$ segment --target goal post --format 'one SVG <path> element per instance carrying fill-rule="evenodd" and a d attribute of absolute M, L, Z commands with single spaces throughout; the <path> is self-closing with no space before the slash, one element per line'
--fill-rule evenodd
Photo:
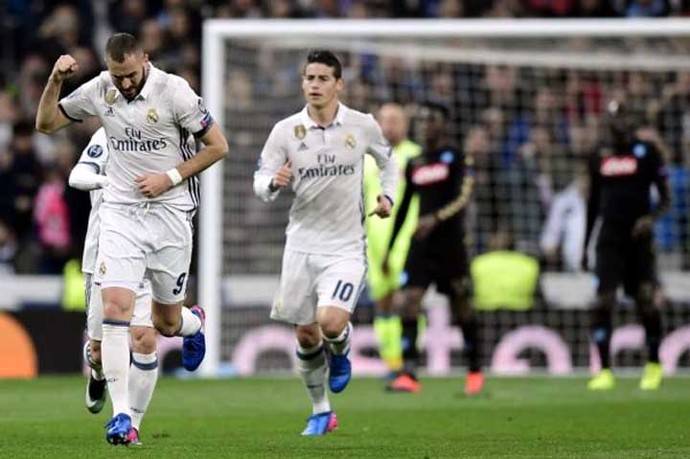
<path fill-rule="evenodd" d="M 517 143 L 501 160 L 513 161 L 523 145 L 539 149 L 540 136 L 521 128 L 520 118 L 539 117 L 537 106 L 559 100 L 560 110 L 578 118 L 578 131 L 571 129 L 558 139 L 560 126 L 554 121 L 549 142 L 564 150 L 572 148 L 576 141 L 589 145 L 589 136 L 597 127 L 587 111 L 598 114 L 602 98 L 638 77 L 655 92 L 668 87 L 685 72 L 690 72 L 690 19 L 671 19 L 513 20 L 509 19 L 441 20 L 205 20 L 203 27 L 202 75 L 204 102 L 228 137 L 230 148 L 229 159 L 202 173 L 198 269 L 199 302 L 206 308 L 207 355 L 200 372 L 204 376 L 217 376 L 221 362 L 229 360 L 232 353 L 224 326 L 232 321 L 232 311 L 223 308 L 229 294 L 237 304 L 269 303 L 276 277 L 289 201 L 282 198 L 271 208 L 261 206 L 251 192 L 251 172 L 272 124 L 301 106 L 297 71 L 308 48 L 325 47 L 345 55 L 346 87 L 354 78 L 354 89 L 345 96 L 362 104 L 353 108 L 365 110 L 404 94 L 404 103 L 433 95 L 445 95 L 456 110 L 456 136 L 466 141 L 489 108 L 500 106 L 505 137 L 516 128 Z M 398 94 L 380 81 L 390 77 L 380 63 L 388 58 L 402 63 L 395 70 L 406 74 L 397 84 L 406 85 Z M 553 163 L 564 163 L 552 178 L 569 172 L 578 162 L 565 153 L 563 162 L 554 156 Z M 575 84 L 588 85 L 592 80 L 599 83 L 576 94 L 581 100 L 564 102 Z M 543 227 L 545 216 L 536 212 L 526 224 L 535 231 Z M 475 214 L 478 241 L 491 231 Z M 513 85 L 504 99 L 493 101 L 491 91 L 501 91 L 501 85 Z M 673 246 L 671 258 L 687 257 L 686 249 Z M 489 70 L 495 73 L 494 88 L 486 88 Z M 679 262 L 671 262 L 667 271 L 680 271 Z M 511 223 L 519 226 L 523 216 L 516 213 Z M 552 185 L 552 195 L 567 184 Z M 670 239 L 678 238 L 675 221 Z M 485 99 L 465 101 L 477 93 Z M 506 195 L 523 192 L 505 188 Z M 639 97 L 653 97 L 647 91 Z M 488 126 L 481 135 L 490 135 Z"/>

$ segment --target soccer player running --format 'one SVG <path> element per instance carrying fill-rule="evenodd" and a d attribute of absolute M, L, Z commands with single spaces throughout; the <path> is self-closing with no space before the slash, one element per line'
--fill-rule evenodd
<path fill-rule="evenodd" d="M 104 129 L 100 128 L 94 134 L 69 176 L 69 185 L 74 188 L 90 192 L 91 208 L 85 240 L 82 262 L 87 302 L 87 334 L 89 339 L 84 348 L 84 358 L 90 368 L 85 397 L 87 409 L 95 415 L 103 409 L 106 397 L 106 381 L 102 371 L 101 354 L 103 307 L 100 289 L 93 281 L 96 263 L 100 225 L 98 211 L 102 202 L 103 190 L 108 184 L 108 178 L 105 174 L 109 153 L 107 136 Z M 145 280 L 142 286 L 137 289 L 133 315 L 130 325 L 131 346 L 132 356 L 129 371 L 129 394 L 132 416 L 132 428 L 128 435 L 130 444 L 140 445 L 140 426 L 154 391 L 158 376 L 158 361 L 156 351 L 157 334 L 151 319 L 151 289 L 149 280 Z"/>
<path fill-rule="evenodd" d="M 101 350 L 102 364 L 112 402 L 114 417 L 106 424 L 106 440 L 112 444 L 128 444 L 132 427 L 129 394 L 129 329 L 137 291 L 145 277 L 150 279 L 152 292 L 152 322 L 163 336 L 183 336 L 183 365 L 190 371 L 197 368 L 204 357 L 203 312 L 199 307 L 182 308 L 192 250 L 192 218 L 198 202 L 198 179 L 196 175 L 226 155 L 228 147 L 224 136 L 199 98 L 183 78 L 161 71 L 151 64 L 136 39 L 130 34 L 114 34 L 106 44 L 106 70 L 58 102 L 62 81 L 74 73 L 78 65 L 72 56 L 63 55 L 56 61 L 40 101 L 35 125 L 40 132 L 50 133 L 91 116 L 98 116 L 109 140 L 108 182 L 98 214 L 101 222 L 94 282 L 101 287 L 104 310 Z M 206 145 L 196 155 L 188 146 L 187 140 L 191 133 Z"/>
<path fill-rule="evenodd" d="M 431 283 L 435 283 L 438 291 L 448 296 L 462 330 L 468 362 L 469 371 L 465 384 L 465 393 L 472 396 L 480 393 L 483 387 L 484 379 L 480 369 L 477 321 L 470 304 L 470 285 L 467 253 L 464 244 L 464 210 L 469 202 L 474 184 L 472 157 L 464 155 L 450 144 L 446 131 L 450 116 L 444 104 L 427 103 L 420 107 L 418 125 L 423 148 L 422 155 L 410 160 L 405 171 L 406 189 L 397 214 L 389 247 L 394 247 L 409 208 L 413 195 L 419 195 L 419 221 L 413 238 L 403 274 L 402 328 L 404 369 L 390 384 L 390 389 L 397 391 L 419 392 L 422 386 L 415 375 L 419 357 L 417 348 L 418 320 L 423 296 Z M 390 270 L 389 255 L 384 258 L 383 272 Z"/>
<path fill-rule="evenodd" d="M 396 374 L 402 367 L 401 328 L 400 318 L 393 306 L 394 293 L 399 289 L 401 274 L 409 248 L 411 238 L 417 224 L 417 203 L 415 200 L 409 211 L 396 243 L 389 256 L 389 273 L 384 273 L 381 268 L 384 256 L 387 252 L 393 228 L 393 219 L 396 213 L 396 207 L 392 211 L 391 219 L 385 220 L 369 218 L 366 222 L 368 268 L 367 277 L 369 297 L 375 302 L 376 312 L 374 327 L 379 344 L 379 353 L 391 374 Z M 384 136 L 392 146 L 394 158 L 399 169 L 404 169 L 408 160 L 421 154 L 421 147 L 407 138 L 409 124 L 407 115 L 401 105 L 393 103 L 385 103 L 379 110 L 377 117 Z M 378 198 L 381 193 L 379 178 L 379 170 L 373 158 L 368 155 L 365 159 L 364 179 L 366 208 L 368 212 L 374 209 L 378 204 Z M 399 177 L 395 202 L 400 202 L 404 193 L 405 183 Z"/>
<path fill-rule="evenodd" d="M 364 228 L 365 219 L 362 187 L 364 155 L 369 154 L 375 158 L 381 173 L 382 192 L 378 198 L 378 204 L 372 213 L 384 218 L 390 215 L 398 172 L 391 154 L 391 149 L 374 118 L 349 108 L 339 102 L 339 96 L 344 87 L 341 63 L 331 51 L 315 50 L 309 53 L 302 74 L 302 88 L 307 104 L 303 110 L 275 124 L 261 153 L 260 166 L 254 177 L 254 192 L 265 201 L 273 201 L 282 189 L 290 186 L 295 194 L 286 231 L 287 239 L 283 258 L 279 290 L 274 301 L 271 318 L 296 325 L 298 368 L 312 403 L 312 413 L 302 434 L 309 436 L 324 435 L 337 427 L 336 414 L 331 408 L 325 386 L 327 375 L 330 390 L 335 393 L 343 391 L 350 380 L 351 366 L 348 356 L 353 328 L 349 321 L 365 279 L 366 271 Z"/>
<path fill-rule="evenodd" d="M 616 302 L 617 289 L 622 284 L 627 295 L 634 299 L 638 315 L 645 329 L 648 352 L 648 359 L 640 384 L 642 390 L 656 390 L 660 386 L 663 373 L 658 354 L 662 330 L 661 315 L 654 301 L 657 279 L 655 254 L 652 231 L 655 220 L 665 213 L 670 204 L 670 195 L 663 156 L 654 144 L 640 139 L 635 134 L 637 127 L 634 117 L 622 101 L 612 100 L 607 107 L 608 142 L 600 147 L 592 156 L 589 164 L 590 190 L 588 205 L 585 252 L 596 220 L 600 217 L 601 224 L 596 246 L 595 272 L 597 279 L 596 301 L 591 313 L 592 321 L 592 338 L 598 350 L 602 369 L 588 383 L 589 390 L 609 390 L 615 387 L 615 379 L 612 372 L 609 352 L 612 329 L 612 311 Z M 656 188 L 659 198 L 654 206 L 650 197 L 652 186 Z M 587 269 L 586 256 L 583 263 Z"/>

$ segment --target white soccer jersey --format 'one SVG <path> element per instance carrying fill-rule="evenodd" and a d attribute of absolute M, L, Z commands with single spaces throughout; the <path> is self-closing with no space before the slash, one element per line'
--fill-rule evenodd
<path fill-rule="evenodd" d="M 108 168 L 110 183 L 104 194 L 104 202 L 119 204 L 131 204 L 147 201 L 163 202 L 180 210 L 187 211 L 195 209 L 199 200 L 198 177 L 192 177 L 155 198 L 149 199 L 139 192 L 135 179 L 141 175 L 165 172 L 196 154 L 188 142 L 189 135 L 202 136 L 214 121 L 200 98 L 183 78 L 164 72 L 149 64 L 149 74 L 139 95 L 130 102 L 115 87 L 107 70 L 84 84 L 58 103 L 66 117 L 78 122 L 89 116 L 98 116 L 106 132 L 111 156 Z"/>
<path fill-rule="evenodd" d="M 322 128 L 310 118 L 306 107 L 302 111 L 279 122 L 275 125 L 267 140 L 261 155 L 259 168 L 254 177 L 254 188 L 257 195 L 267 202 L 276 198 L 277 192 L 272 193 L 268 188 L 273 176 L 280 167 L 290 159 L 294 176 L 292 188 L 296 195 L 290 211 L 289 222 L 286 232 L 287 236 L 286 249 L 309 253 L 330 254 L 363 253 L 365 249 L 363 186 L 363 171 L 364 155 L 369 154 L 375 159 L 381 171 L 382 188 L 385 195 L 394 197 L 398 173 L 389 144 L 384 137 L 378 124 L 372 116 L 348 108 L 340 103 L 335 121 L 328 127 Z"/>
<path fill-rule="evenodd" d="M 99 229 L 100 223 L 98 215 L 98 210 L 102 201 L 103 189 L 90 190 L 91 210 L 89 216 L 82 259 L 82 272 L 87 273 L 94 273 L 98 248 Z M 95 132 L 86 148 L 82 152 L 77 164 L 86 164 L 93 167 L 98 174 L 105 175 L 106 164 L 109 156 L 107 137 L 104 129 L 100 128 Z"/>

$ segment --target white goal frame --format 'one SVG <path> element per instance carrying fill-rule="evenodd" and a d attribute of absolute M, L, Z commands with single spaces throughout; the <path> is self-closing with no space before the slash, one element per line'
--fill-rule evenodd
<path fill-rule="evenodd" d="M 690 37 L 690 19 L 671 18 L 667 19 L 594 19 L 590 20 L 572 19 L 539 19 L 405 20 L 392 19 L 372 20 L 234 20 L 214 19 L 205 21 L 203 27 L 202 64 L 202 84 L 205 103 L 221 127 L 225 122 L 223 95 L 225 78 L 227 74 L 224 43 L 227 39 L 296 37 L 313 38 L 313 46 L 319 46 L 319 39 L 351 37 L 356 40 L 363 36 L 376 37 L 433 38 L 438 37 L 475 38 L 562 38 L 585 37 Z M 198 286 L 199 302 L 205 307 L 207 315 L 206 326 L 207 352 L 200 374 L 206 377 L 216 377 L 219 369 L 221 337 L 222 267 L 223 245 L 222 240 L 223 182 L 223 163 L 215 165 L 202 174 L 201 201 L 199 227 Z"/>

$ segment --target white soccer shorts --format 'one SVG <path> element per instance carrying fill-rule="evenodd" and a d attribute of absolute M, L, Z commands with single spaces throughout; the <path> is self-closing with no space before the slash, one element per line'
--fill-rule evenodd
<path fill-rule="evenodd" d="M 366 261 L 363 255 L 333 255 L 311 254 L 286 250 L 283 257 L 279 291 L 275 296 L 271 313 L 272 319 L 299 325 L 313 324 L 316 320 L 316 312 L 318 307 L 331 306 L 340 308 L 353 313 L 365 281 L 366 271 Z"/>
<path fill-rule="evenodd" d="M 158 203 L 135 205 L 115 205 L 103 203 L 99 211 L 101 222 L 98 255 L 94 274 L 95 282 L 103 288 L 112 287 L 120 287 L 135 291 L 146 276 L 151 282 L 152 298 L 160 304 L 177 304 L 184 300 L 192 251 L 193 240 L 191 215 Z"/>
<path fill-rule="evenodd" d="M 84 277 L 85 281 L 87 308 L 87 334 L 90 340 L 102 341 L 102 324 L 104 313 L 101 291 L 101 288 L 94 283 L 92 275 L 87 273 Z M 151 286 L 149 280 L 144 280 L 135 293 L 135 302 L 133 316 L 130 322 L 130 326 L 148 327 L 153 328 L 151 302 Z"/>

